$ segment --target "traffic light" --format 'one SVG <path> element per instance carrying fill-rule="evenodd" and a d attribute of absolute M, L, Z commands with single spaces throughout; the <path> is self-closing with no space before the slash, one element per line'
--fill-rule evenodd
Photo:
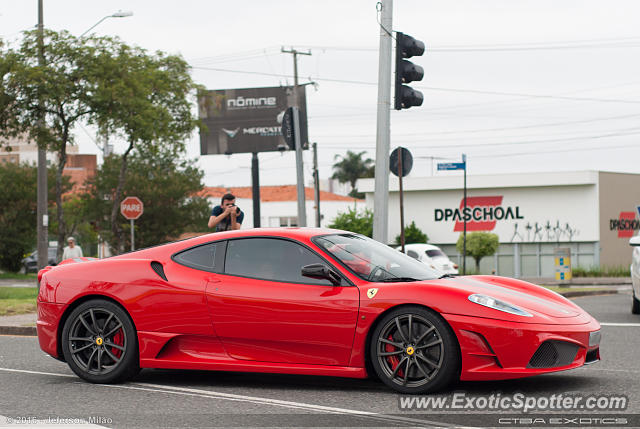
<path fill-rule="evenodd" d="M 400 32 L 396 32 L 395 91 L 395 109 L 399 110 L 422 105 L 423 101 L 423 93 L 403 84 L 422 80 L 424 76 L 424 71 L 422 67 L 404 59 L 423 55 L 425 48 L 424 43 L 410 36 Z"/>

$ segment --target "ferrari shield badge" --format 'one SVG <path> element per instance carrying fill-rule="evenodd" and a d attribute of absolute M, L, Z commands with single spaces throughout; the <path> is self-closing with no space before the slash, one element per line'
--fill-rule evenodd
<path fill-rule="evenodd" d="M 368 288 L 367 295 L 370 300 L 371 299 L 377 294 L 378 290 L 377 288 L 370 288 L 369 290 Z"/>

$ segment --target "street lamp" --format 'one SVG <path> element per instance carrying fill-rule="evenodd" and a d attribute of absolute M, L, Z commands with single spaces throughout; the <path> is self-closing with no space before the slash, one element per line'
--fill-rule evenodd
<path fill-rule="evenodd" d="M 121 18 L 133 16 L 133 12 L 131 11 L 124 11 L 120 10 L 110 15 L 108 15 L 99 20 L 99 21 L 79 36 L 82 37 L 98 25 L 105 20 L 109 18 Z"/>

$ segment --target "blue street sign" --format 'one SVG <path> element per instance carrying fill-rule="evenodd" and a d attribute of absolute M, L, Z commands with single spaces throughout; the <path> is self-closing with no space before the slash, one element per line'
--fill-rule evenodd
<path fill-rule="evenodd" d="M 465 163 L 463 162 L 459 162 L 455 163 L 438 163 L 437 166 L 437 170 L 464 170 L 465 168 Z"/>

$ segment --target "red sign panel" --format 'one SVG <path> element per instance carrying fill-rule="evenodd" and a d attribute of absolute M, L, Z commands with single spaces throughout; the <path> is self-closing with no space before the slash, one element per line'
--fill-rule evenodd
<path fill-rule="evenodd" d="M 479 212 L 481 209 L 484 218 L 494 219 L 493 220 L 481 221 L 474 220 L 474 217 L 467 221 L 467 231 L 491 231 L 495 228 L 497 221 L 493 213 L 494 208 L 501 206 L 503 198 L 503 196 L 479 196 L 475 197 L 467 197 L 467 211 L 473 213 L 475 208 L 480 209 L 474 211 Z M 454 229 L 455 232 L 460 232 L 464 230 L 464 222 L 461 220 L 457 220 Z M 460 204 L 460 212 L 463 212 L 464 206 L 464 197 Z M 489 212 L 489 216 L 484 212 Z"/>
<path fill-rule="evenodd" d="M 635 218 L 635 212 L 620 212 L 619 219 L 618 228 L 618 238 L 628 238 L 633 237 L 634 231 L 634 225 L 637 229 L 637 221 L 635 226 L 634 224 Z"/>
<path fill-rule="evenodd" d="M 128 220 L 134 220 L 139 218 L 143 213 L 144 207 L 142 202 L 139 198 L 131 196 L 126 198 L 121 202 L 120 207 L 121 214 Z"/>

